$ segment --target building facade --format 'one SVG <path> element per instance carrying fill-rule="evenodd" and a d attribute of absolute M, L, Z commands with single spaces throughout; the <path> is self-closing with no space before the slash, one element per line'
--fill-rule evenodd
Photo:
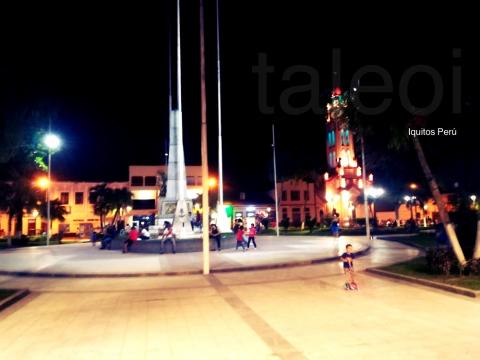
<path fill-rule="evenodd" d="M 320 191 L 318 191 L 318 186 L 316 182 L 309 182 L 299 179 L 291 179 L 277 183 L 279 202 L 279 219 L 281 220 L 287 217 L 293 226 L 301 226 L 308 216 L 312 219 L 316 218 L 318 222 L 323 217 L 325 201 Z"/>
<path fill-rule="evenodd" d="M 89 201 L 89 194 L 92 187 L 102 184 L 103 182 L 52 181 L 50 189 L 50 196 L 52 200 L 59 199 L 66 212 L 65 221 L 61 222 L 57 220 L 52 220 L 52 233 L 60 232 L 81 237 L 87 237 L 95 229 L 100 229 L 100 219 L 94 212 L 93 206 Z M 133 205 L 122 214 L 125 221 L 130 224 L 149 225 L 157 212 L 158 201 L 162 186 L 162 179 L 167 167 L 163 165 L 156 166 L 129 166 L 129 180 L 122 182 L 110 182 L 106 185 L 110 188 L 127 188 L 133 193 Z M 30 213 L 25 213 L 23 220 L 23 234 L 28 235 L 36 235 L 46 232 L 47 226 L 46 219 L 41 218 L 38 211 L 34 210 Z M 187 192 L 189 197 L 194 200 L 202 193 L 202 187 L 201 166 L 187 166 Z M 0 236 L 5 236 L 8 231 L 8 215 L 0 211 Z M 110 214 L 107 218 L 108 222 L 114 214 Z M 13 219 L 12 230 L 15 226 Z"/>

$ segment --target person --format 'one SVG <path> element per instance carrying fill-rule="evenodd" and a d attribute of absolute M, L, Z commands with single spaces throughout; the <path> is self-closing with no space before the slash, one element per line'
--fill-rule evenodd
<path fill-rule="evenodd" d="M 251 247 L 250 246 L 250 242 L 253 242 L 253 245 L 256 250 L 257 246 L 255 241 L 256 229 L 254 224 L 252 223 L 250 228 L 249 230 L 248 239 L 247 248 Z"/>
<path fill-rule="evenodd" d="M 237 240 L 236 245 L 236 249 L 237 251 L 239 246 L 240 246 L 244 249 L 242 250 L 245 251 L 245 247 L 244 232 L 244 227 L 242 226 L 240 226 L 237 231 L 236 236 L 236 240 Z"/>
<path fill-rule="evenodd" d="M 217 251 L 221 251 L 221 234 L 216 224 L 211 224 L 210 229 L 210 235 L 213 239 L 215 242 Z"/>
<path fill-rule="evenodd" d="M 161 240 L 160 253 L 163 254 L 164 252 L 164 245 L 165 241 L 170 240 L 172 244 L 172 253 L 175 254 L 176 252 L 176 237 L 174 233 L 173 232 L 173 227 L 168 221 L 164 221 L 164 228 Z"/>
<path fill-rule="evenodd" d="M 339 235 L 339 225 L 338 218 L 335 214 L 334 216 L 331 225 L 331 231 L 333 236 L 338 237 Z"/>
<path fill-rule="evenodd" d="M 193 232 L 194 232 L 196 223 L 196 216 L 194 215 L 190 212 L 189 211 L 190 220 L 192 231 Z"/>
<path fill-rule="evenodd" d="M 202 224 L 203 226 L 202 218 L 202 214 L 201 216 L 200 211 L 197 210 L 196 217 L 196 225 L 201 231 L 202 229 Z"/>
<path fill-rule="evenodd" d="M 123 253 L 125 253 L 129 252 L 131 247 L 133 243 L 134 242 L 138 240 L 138 237 L 139 233 L 135 226 L 133 226 L 129 233 L 127 238 L 124 242 L 123 251 Z"/>
<path fill-rule="evenodd" d="M 96 231 L 93 231 L 91 235 L 91 238 L 92 246 L 96 246 L 96 244 L 97 240 L 98 240 Z"/>
<path fill-rule="evenodd" d="M 115 226 L 111 225 L 107 226 L 106 225 L 104 232 L 104 236 L 102 239 L 102 244 L 100 248 L 101 250 L 106 249 L 111 249 L 111 243 L 113 239 L 114 239 L 116 235 L 116 231 Z"/>
<path fill-rule="evenodd" d="M 142 240 L 146 240 L 150 239 L 150 234 L 147 228 L 143 228 L 140 235 L 140 239 Z"/>
<path fill-rule="evenodd" d="M 344 274 L 346 280 L 345 285 L 345 289 L 350 290 L 354 290 L 352 289 L 358 290 L 358 287 L 355 281 L 354 274 L 354 270 L 353 261 L 355 257 L 352 251 L 353 248 L 351 244 L 346 244 L 346 252 L 343 253 L 340 259 L 343 263 Z"/>

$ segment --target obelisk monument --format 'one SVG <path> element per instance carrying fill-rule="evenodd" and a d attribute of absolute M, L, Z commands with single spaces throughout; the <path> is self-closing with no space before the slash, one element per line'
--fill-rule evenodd
<path fill-rule="evenodd" d="M 192 211 L 192 201 L 188 198 L 186 188 L 186 174 L 183 143 L 182 109 L 181 88 L 181 54 L 180 31 L 180 0 L 177 0 L 177 59 L 176 63 L 177 69 L 176 104 L 172 105 L 172 88 L 170 85 L 169 102 L 170 106 L 169 113 L 169 152 L 167 174 L 166 194 L 165 198 L 160 200 L 159 214 L 157 217 L 160 223 L 166 220 L 173 222 L 173 230 L 178 238 L 186 238 L 195 236 L 191 228 L 189 213 L 190 215 Z"/>

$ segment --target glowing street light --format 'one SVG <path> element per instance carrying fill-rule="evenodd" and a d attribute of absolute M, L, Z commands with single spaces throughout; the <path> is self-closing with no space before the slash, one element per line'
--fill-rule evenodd
<path fill-rule="evenodd" d="M 211 177 L 208 180 L 208 184 L 209 188 L 212 188 L 216 186 L 217 184 L 217 180 L 215 178 Z"/>
<path fill-rule="evenodd" d="M 370 196 L 375 199 L 380 197 L 384 195 L 385 194 L 385 190 L 383 188 L 373 187 L 369 187 L 367 191 L 367 195 Z"/>
<path fill-rule="evenodd" d="M 471 195 L 470 198 L 471 199 L 473 203 L 475 203 L 477 198 L 476 195 Z"/>
<path fill-rule="evenodd" d="M 50 183 L 50 182 L 48 178 L 49 177 L 43 176 L 36 180 L 34 184 L 38 187 L 42 189 L 46 189 L 49 187 Z"/>
<path fill-rule="evenodd" d="M 47 232 L 46 245 L 49 246 L 50 235 L 51 229 L 51 225 L 50 202 L 50 193 L 51 173 L 51 158 L 52 152 L 59 149 L 61 144 L 60 138 L 56 135 L 52 133 L 49 133 L 44 136 L 43 141 L 44 145 L 48 148 L 48 169 L 47 204 Z"/>
<path fill-rule="evenodd" d="M 60 138 L 56 135 L 51 133 L 47 133 L 49 134 L 46 134 L 43 140 L 44 143 L 51 152 L 60 148 L 61 142 Z"/>
<path fill-rule="evenodd" d="M 409 187 L 411 190 L 415 190 L 418 189 L 418 185 L 415 183 L 411 183 L 410 185 L 409 183 Z"/>

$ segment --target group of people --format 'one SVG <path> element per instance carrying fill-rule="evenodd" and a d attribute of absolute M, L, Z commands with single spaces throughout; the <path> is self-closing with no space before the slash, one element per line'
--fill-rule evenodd
<path fill-rule="evenodd" d="M 246 229 L 245 228 L 242 221 L 236 221 L 235 225 L 234 225 L 233 229 L 236 239 L 236 251 L 240 247 L 242 247 L 243 251 L 250 249 L 250 244 L 251 242 L 256 250 L 257 246 L 255 239 L 257 233 L 257 229 L 254 223 L 251 224 L 250 228 Z"/>
<path fill-rule="evenodd" d="M 111 245 L 114 238 L 121 236 L 124 240 L 122 248 L 122 253 L 128 253 L 135 242 L 141 240 L 150 240 L 150 234 L 146 226 L 140 230 L 135 226 L 130 227 L 128 223 L 127 225 L 118 228 L 113 225 L 106 226 L 102 232 L 93 232 L 91 236 L 92 246 L 95 246 L 97 241 L 101 241 L 101 250 L 107 249 L 111 249 Z M 236 251 L 240 246 L 244 251 L 249 249 L 251 244 L 256 250 L 257 246 L 256 240 L 257 226 L 252 223 L 249 228 L 243 227 L 243 223 L 240 219 L 235 222 L 233 230 L 236 241 Z M 171 222 L 165 221 L 163 231 L 160 240 L 160 254 L 164 254 L 166 242 L 171 242 L 172 249 L 172 253 L 176 254 L 176 237 Z M 211 224 L 209 230 L 209 235 L 214 241 L 216 251 L 221 251 L 222 247 L 221 240 L 221 233 L 216 224 Z"/>

